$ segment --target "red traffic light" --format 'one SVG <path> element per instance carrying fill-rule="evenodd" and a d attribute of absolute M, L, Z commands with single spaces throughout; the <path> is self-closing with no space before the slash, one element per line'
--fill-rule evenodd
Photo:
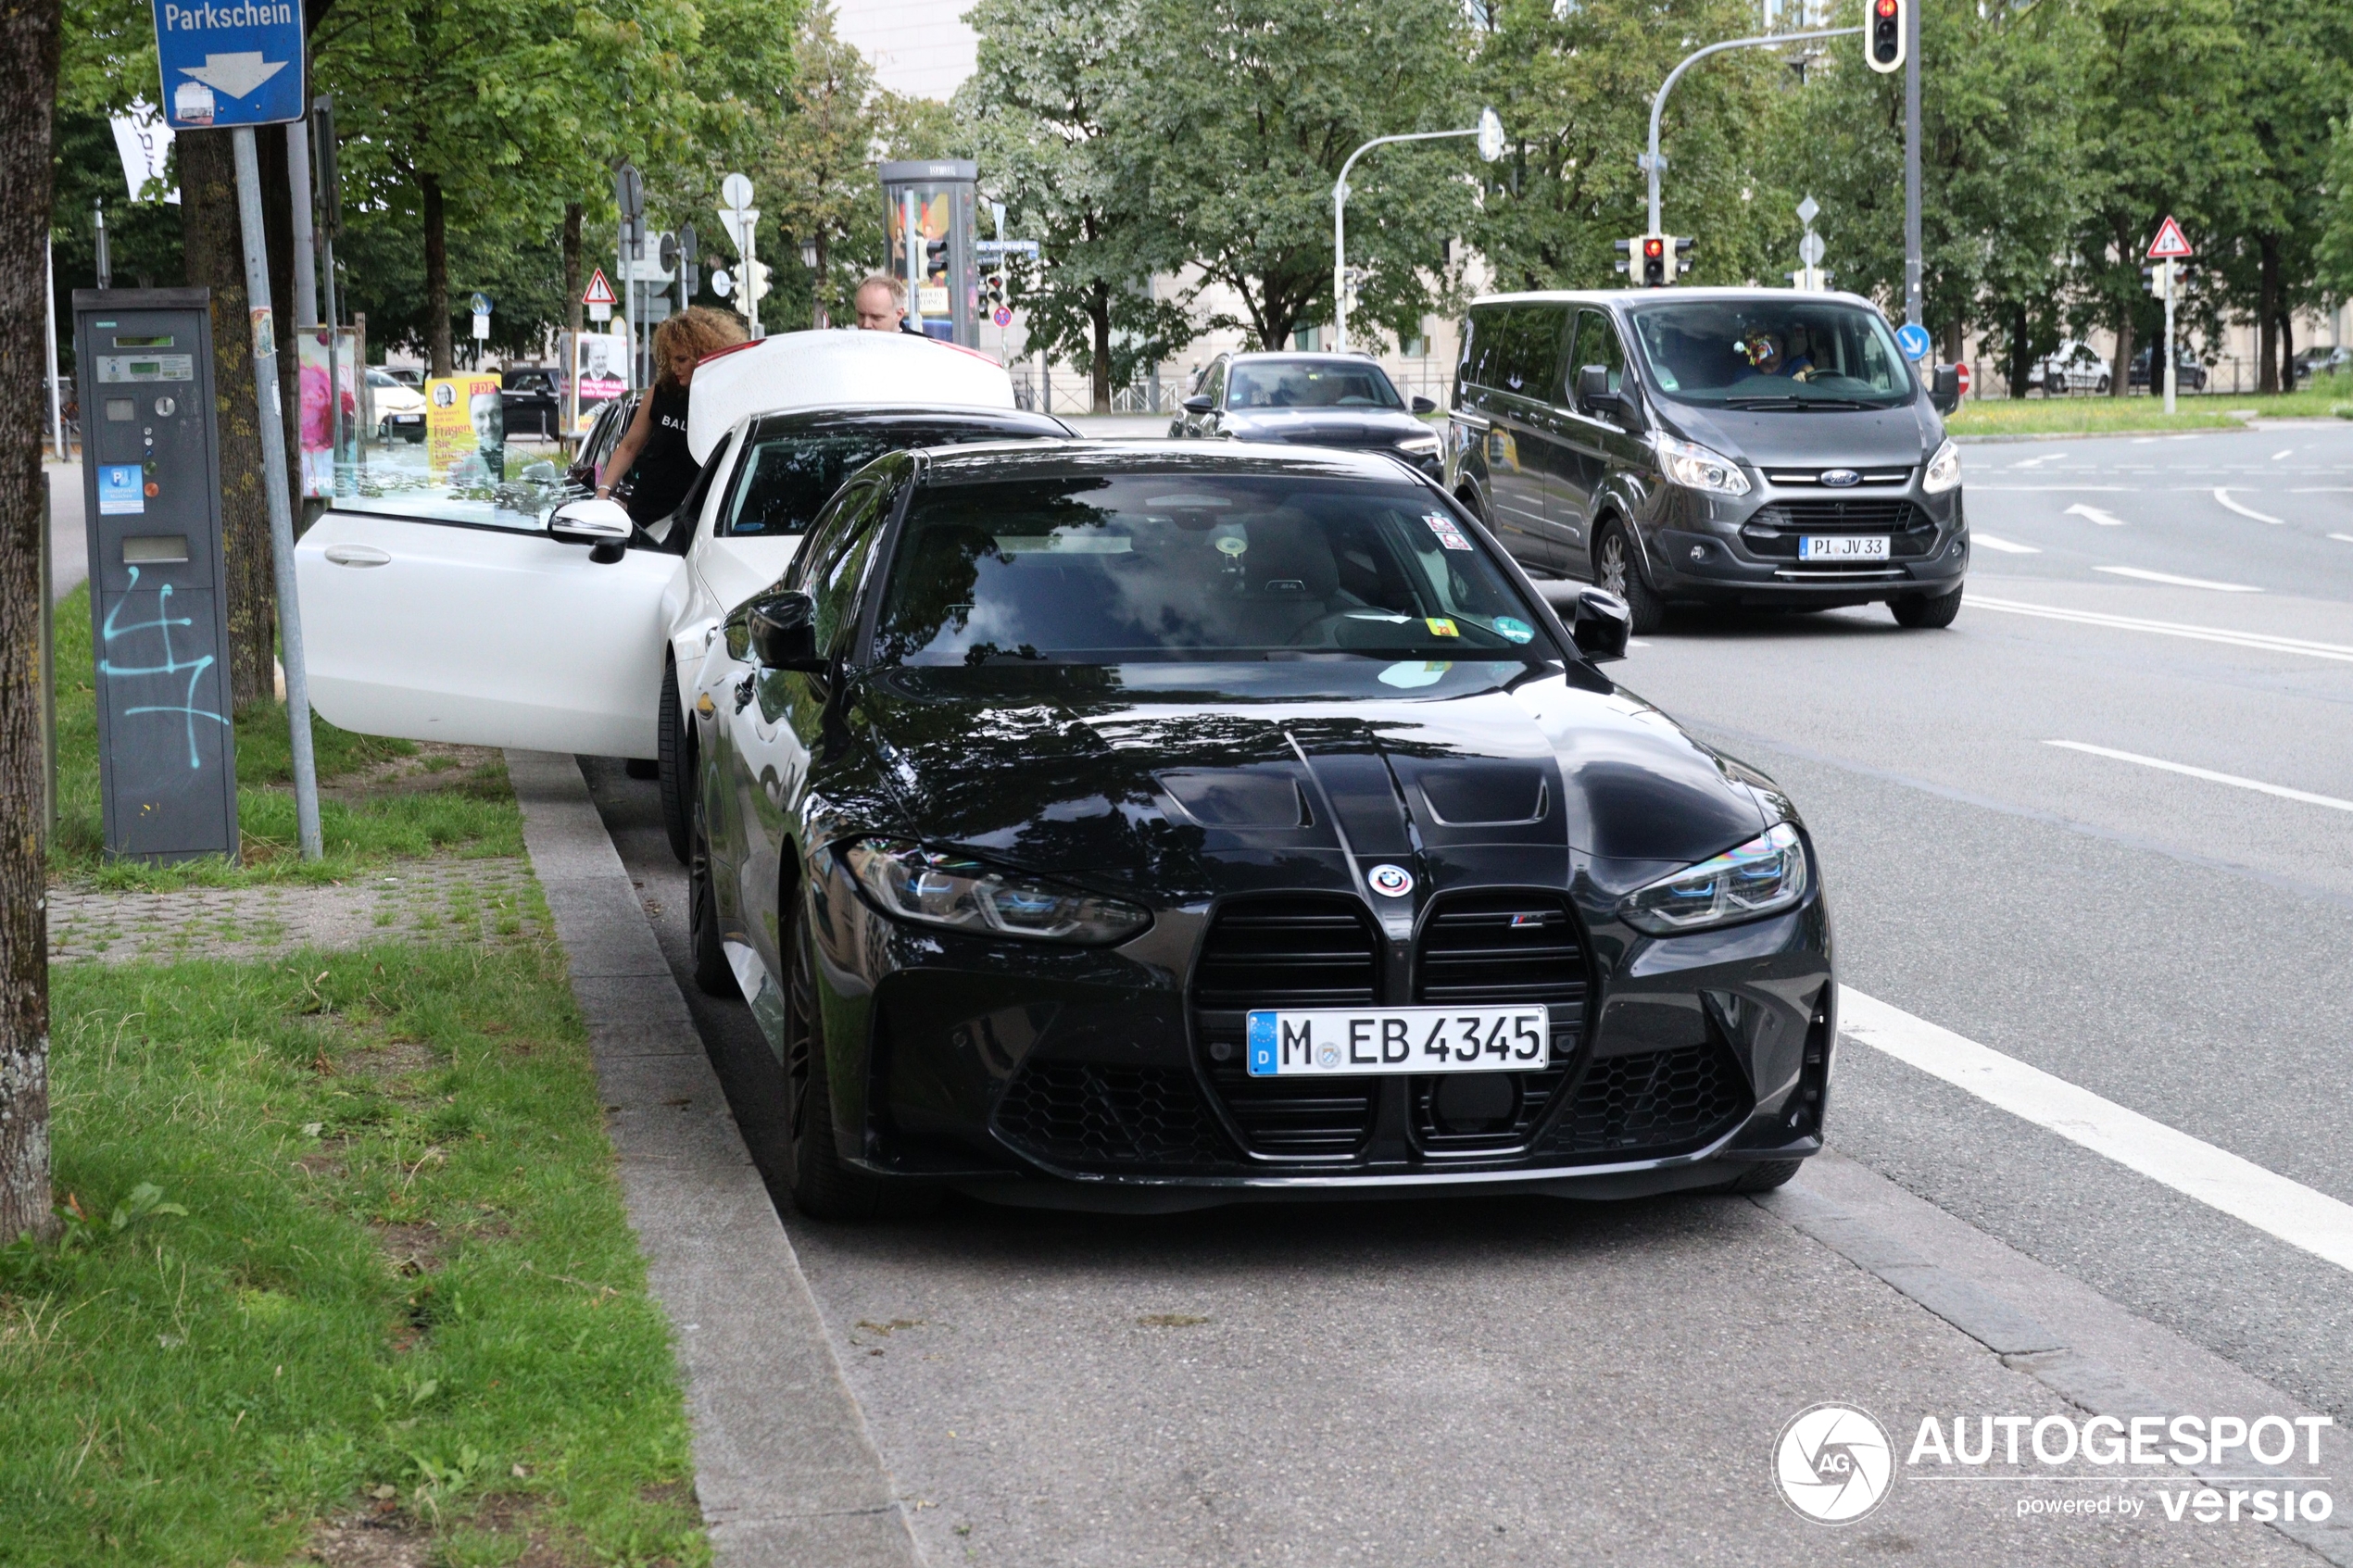
<path fill-rule="evenodd" d="M 1898 0 L 1875 0 L 1875 8 L 1878 16 L 1884 18 L 1894 18 L 1898 12 Z"/>
<path fill-rule="evenodd" d="M 1664 256 L 1664 240 L 1659 237 L 1649 237 L 1643 241 L 1643 253 L 1646 258 L 1655 259 Z"/>

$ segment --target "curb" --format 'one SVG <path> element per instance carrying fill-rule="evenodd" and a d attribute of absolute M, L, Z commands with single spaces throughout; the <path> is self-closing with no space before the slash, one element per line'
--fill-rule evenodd
<path fill-rule="evenodd" d="M 799 1264 L 731 1113 L 684 1000 L 573 757 L 510 749 L 505 755 L 528 852 L 570 967 L 572 986 L 586 1025 L 624 1201 L 648 1267 L 650 1288 L 670 1317 L 694 1449 L 696 1494 L 720 1568 L 912 1568 L 923 1562 L 893 1486 L 846 1383 Z"/>

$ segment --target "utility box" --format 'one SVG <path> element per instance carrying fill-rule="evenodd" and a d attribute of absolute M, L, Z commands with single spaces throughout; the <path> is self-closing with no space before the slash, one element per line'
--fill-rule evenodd
<path fill-rule="evenodd" d="M 912 216 L 916 231 L 911 313 L 920 313 L 925 333 L 968 346 L 977 346 L 977 270 L 975 253 L 976 164 L 970 160 L 886 161 L 877 168 L 886 208 L 886 230 L 893 276 L 910 279 L 908 223 Z"/>
<path fill-rule="evenodd" d="M 77 378 L 82 412 L 84 490 L 105 846 L 110 855 L 164 863 L 214 853 L 235 857 L 239 844 L 219 458 L 208 289 L 74 290 Z"/>

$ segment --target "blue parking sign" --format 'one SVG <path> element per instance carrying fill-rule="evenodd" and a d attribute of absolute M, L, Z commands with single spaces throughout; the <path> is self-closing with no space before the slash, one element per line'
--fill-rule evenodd
<path fill-rule="evenodd" d="M 307 107 L 305 39 L 301 10 L 296 0 L 153 0 L 165 119 L 176 131 L 291 122 L 302 119 Z"/>

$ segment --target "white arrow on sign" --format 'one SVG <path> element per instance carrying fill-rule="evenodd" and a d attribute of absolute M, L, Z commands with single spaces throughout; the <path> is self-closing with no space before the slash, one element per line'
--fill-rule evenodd
<path fill-rule="evenodd" d="M 2075 515 L 2083 517 L 2098 526 L 2124 526 L 2124 521 L 2098 508 L 2081 504 L 2070 506 L 2065 515 Z"/>
<path fill-rule="evenodd" d="M 232 97 L 246 97 L 285 68 L 289 61 L 268 62 L 259 51 L 227 54 L 208 54 L 204 66 L 181 68 L 185 74 Z"/>

